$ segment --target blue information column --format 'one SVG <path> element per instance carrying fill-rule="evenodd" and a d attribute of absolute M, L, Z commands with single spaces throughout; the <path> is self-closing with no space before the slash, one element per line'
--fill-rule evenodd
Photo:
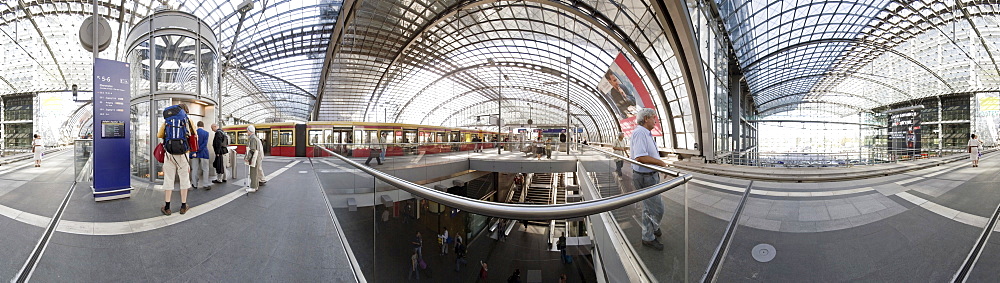
<path fill-rule="evenodd" d="M 100 201 L 130 197 L 131 188 L 130 183 L 130 135 L 129 131 L 130 101 L 130 71 L 128 63 L 102 59 L 96 59 L 94 67 L 93 126 L 94 139 L 93 152 L 93 185 L 92 190 L 96 201 Z"/>

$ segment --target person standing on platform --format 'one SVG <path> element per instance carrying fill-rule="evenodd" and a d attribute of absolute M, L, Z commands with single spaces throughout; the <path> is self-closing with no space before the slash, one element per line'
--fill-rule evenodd
<path fill-rule="evenodd" d="M 978 138 L 976 134 L 972 134 L 970 139 L 968 143 L 968 151 L 970 154 L 970 158 L 972 161 L 972 167 L 978 167 L 980 153 L 982 146 L 982 142 Z"/>
<path fill-rule="evenodd" d="M 649 108 L 643 108 L 637 111 L 636 117 L 637 125 L 632 133 L 631 144 L 631 156 L 640 163 L 658 166 L 666 166 L 665 162 L 660 159 L 660 155 L 650 131 L 656 126 L 656 115 L 654 110 Z M 659 228 L 664 212 L 664 208 L 660 194 L 643 200 L 642 229 L 642 245 L 658 250 L 663 250 L 663 245 L 656 239 L 662 234 Z M 633 184 L 636 190 L 640 190 L 658 183 L 660 179 L 657 171 L 633 163 Z"/>
<path fill-rule="evenodd" d="M 417 253 L 418 257 L 422 258 L 422 243 L 421 234 L 418 230 L 414 239 L 411 243 L 413 247 L 415 252 Z"/>
<path fill-rule="evenodd" d="M 624 141 L 625 134 L 623 132 L 619 132 L 618 139 L 614 142 L 613 147 L 613 152 L 619 155 L 626 156 L 626 153 L 624 151 L 627 147 Z M 616 165 L 616 171 L 620 177 L 622 174 L 623 160 L 617 157 L 615 161 Z"/>
<path fill-rule="evenodd" d="M 41 138 L 41 135 L 37 134 L 33 134 L 32 148 L 33 156 L 35 163 L 35 167 L 40 167 L 42 158 L 42 153 L 44 149 Z"/>
<path fill-rule="evenodd" d="M 547 159 L 551 159 L 551 155 L 553 150 L 553 143 L 551 138 L 547 138 L 545 142 L 545 152 Z"/>
<path fill-rule="evenodd" d="M 379 139 L 379 143 L 383 143 L 381 152 L 380 150 L 380 155 L 381 159 L 380 163 L 381 165 L 381 162 L 386 160 L 386 153 L 389 146 L 388 144 L 384 144 L 388 142 L 387 134 L 388 132 L 383 131 Z"/>
<path fill-rule="evenodd" d="M 226 133 L 220 129 L 217 124 L 212 124 L 211 128 L 215 135 L 213 139 L 213 149 L 216 157 L 213 163 L 213 167 L 215 168 L 217 175 L 216 180 L 212 180 L 212 183 L 223 183 L 227 181 L 225 177 L 225 163 L 224 165 L 225 156 L 228 152 L 228 137 Z"/>
<path fill-rule="evenodd" d="M 192 171 L 191 176 L 191 181 L 192 189 L 197 189 L 200 187 L 207 190 L 211 189 L 209 179 L 209 160 L 208 141 L 209 133 L 204 128 L 204 121 L 200 121 L 196 123 L 198 127 L 196 131 L 198 146 L 198 150 L 191 153 L 191 165 Z"/>
<path fill-rule="evenodd" d="M 449 234 L 447 227 L 444 227 L 444 233 L 438 236 L 441 240 L 441 255 L 445 255 L 448 254 Z"/>
<path fill-rule="evenodd" d="M 170 204 L 174 187 L 175 178 L 180 181 L 180 189 L 181 202 L 180 213 L 184 214 L 189 210 L 186 202 L 188 190 L 191 186 L 189 177 L 190 169 L 189 157 L 190 147 L 187 143 L 188 137 L 195 132 L 187 116 L 188 108 L 185 103 L 167 107 L 163 110 L 165 122 L 159 128 L 157 137 L 163 139 L 165 152 L 163 166 L 164 179 L 163 188 L 165 192 L 165 204 L 160 211 L 165 215 L 172 215 Z"/>
<path fill-rule="evenodd" d="M 245 189 L 248 192 L 256 192 L 262 184 L 260 181 L 262 177 L 262 171 L 261 169 L 264 152 L 261 140 L 257 136 L 255 132 L 255 128 L 252 124 L 247 127 L 248 142 L 247 147 L 247 156 L 245 159 L 246 164 L 250 165 L 249 183 L 249 187 Z"/>
<path fill-rule="evenodd" d="M 456 258 L 456 266 L 455 271 L 460 273 L 460 268 L 462 264 L 467 264 L 467 260 L 465 259 L 466 255 L 466 248 L 460 236 L 456 238 L 455 248 Z"/>

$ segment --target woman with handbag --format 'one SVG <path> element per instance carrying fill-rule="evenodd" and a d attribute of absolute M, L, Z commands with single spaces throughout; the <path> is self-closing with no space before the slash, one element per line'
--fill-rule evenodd
<path fill-rule="evenodd" d="M 35 162 L 35 166 L 33 167 L 40 167 L 41 160 L 42 156 L 43 147 L 42 143 L 41 136 L 37 134 L 33 134 L 32 150 Z"/>
<path fill-rule="evenodd" d="M 975 134 L 972 134 L 970 139 L 968 143 L 968 151 L 970 154 L 970 158 L 972 161 L 972 167 L 978 167 L 980 152 L 982 147 L 982 143 Z"/>

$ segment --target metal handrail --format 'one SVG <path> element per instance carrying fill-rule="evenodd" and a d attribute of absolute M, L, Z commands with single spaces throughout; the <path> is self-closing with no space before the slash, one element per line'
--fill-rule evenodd
<path fill-rule="evenodd" d="M 602 148 L 588 145 L 582 145 L 584 146 L 625 161 L 634 164 L 663 173 L 674 176 L 679 176 L 685 173 L 680 172 L 671 170 L 664 167 L 656 166 L 643 163 L 636 161 L 627 157 L 610 152 L 607 151 Z"/>
<path fill-rule="evenodd" d="M 531 220 L 545 220 L 575 218 L 609 211 L 641 201 L 677 187 L 693 178 L 690 174 L 685 174 L 650 187 L 614 197 L 567 204 L 541 205 L 525 205 L 488 202 L 450 194 L 413 183 L 363 165 L 323 147 L 318 147 L 328 153 L 384 182 L 415 195 L 451 207 L 457 208 L 478 214 L 508 219 Z"/>

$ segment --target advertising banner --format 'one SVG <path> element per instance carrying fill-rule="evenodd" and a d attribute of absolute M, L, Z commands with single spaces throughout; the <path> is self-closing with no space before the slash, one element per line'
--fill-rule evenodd
<path fill-rule="evenodd" d="M 615 105 L 612 105 L 622 130 L 627 136 L 631 136 L 632 130 L 636 127 L 635 114 L 638 109 L 645 108 L 656 108 L 651 97 L 634 68 L 624 55 L 625 54 L 619 53 L 613 63 L 605 73 L 598 85 L 599 91 L 606 95 Z M 658 123 L 651 132 L 653 136 L 663 136 L 661 127 Z"/>
<path fill-rule="evenodd" d="M 1000 142 L 1000 93 L 994 92 L 990 93 L 976 93 L 976 101 L 978 104 L 978 110 L 975 116 L 975 129 L 971 132 L 978 135 L 981 142 L 986 146 L 993 146 Z"/>
<path fill-rule="evenodd" d="M 920 155 L 921 145 L 921 120 L 919 111 L 908 111 L 889 114 L 889 136 L 888 140 L 890 153 L 896 156 L 907 156 L 914 157 Z"/>
<path fill-rule="evenodd" d="M 97 59 L 94 66 L 93 131 L 94 135 L 93 158 L 93 192 L 96 201 L 128 197 L 130 193 L 130 149 L 129 140 L 130 98 L 129 63 L 101 59 Z"/>

